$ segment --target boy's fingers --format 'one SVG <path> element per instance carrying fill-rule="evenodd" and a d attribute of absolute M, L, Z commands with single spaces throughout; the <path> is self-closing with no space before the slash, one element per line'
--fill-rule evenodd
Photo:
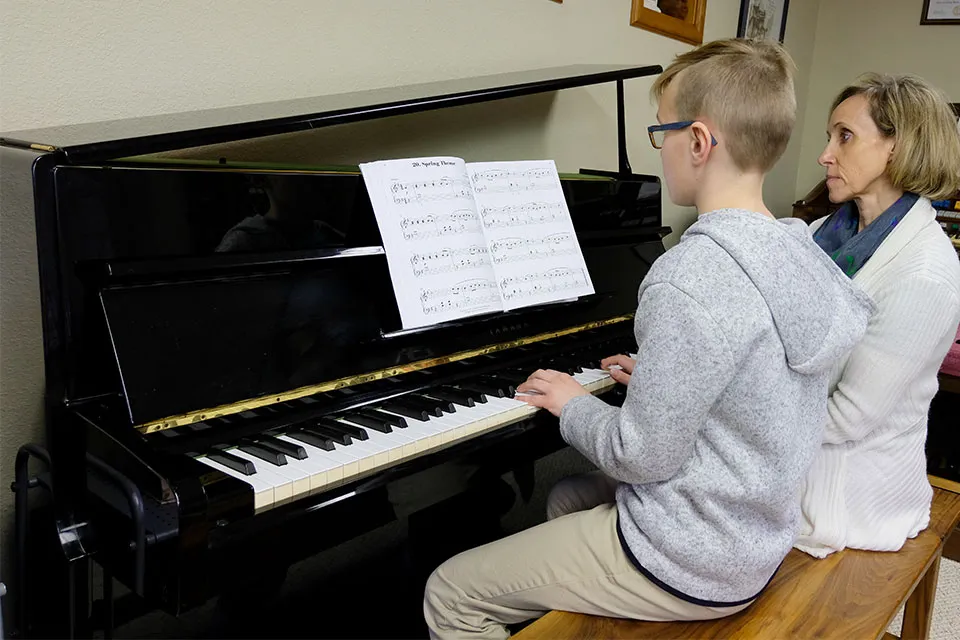
<path fill-rule="evenodd" d="M 551 381 L 556 379 L 560 372 L 548 369 L 546 370 L 542 369 L 538 369 L 529 376 L 528 381 L 533 380 L 538 380 Z"/>
<path fill-rule="evenodd" d="M 520 384 L 517 388 L 517 392 L 538 392 L 542 394 L 547 392 L 549 390 L 550 386 L 549 382 L 531 376 L 526 382 Z"/>
<path fill-rule="evenodd" d="M 514 400 L 515 399 L 522 401 L 537 407 L 542 407 L 546 405 L 547 400 L 546 396 L 542 394 L 531 394 L 529 395 L 515 396 Z"/>
<path fill-rule="evenodd" d="M 622 370 L 618 369 L 613 369 L 609 371 L 610 376 L 617 382 L 628 386 L 631 376 Z"/>
<path fill-rule="evenodd" d="M 635 361 L 631 358 L 622 354 L 618 354 L 605 359 L 601 363 L 603 369 L 608 369 L 612 366 L 617 366 L 624 370 L 627 374 L 631 374 L 635 365 Z"/>

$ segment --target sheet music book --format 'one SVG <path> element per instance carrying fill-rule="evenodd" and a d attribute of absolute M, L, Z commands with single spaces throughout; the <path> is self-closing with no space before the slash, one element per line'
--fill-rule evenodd
<path fill-rule="evenodd" d="M 467 163 L 455 157 L 429 157 L 374 162 L 360 165 L 384 244 L 390 274 L 404 330 L 481 314 L 561 301 L 595 293 L 578 241 L 553 160 Z"/>

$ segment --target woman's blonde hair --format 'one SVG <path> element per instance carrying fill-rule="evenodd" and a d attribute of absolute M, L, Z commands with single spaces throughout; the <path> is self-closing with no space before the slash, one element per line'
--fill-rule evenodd
<path fill-rule="evenodd" d="M 775 165 L 787 147 L 796 119 L 796 100 L 794 86 L 795 63 L 784 48 L 773 42 L 744 39 L 725 39 L 711 42 L 679 55 L 654 82 L 650 92 L 658 102 L 669 84 L 678 83 L 674 107 L 680 120 L 695 120 L 702 117 L 710 117 L 725 136 L 724 142 L 735 164 L 742 170 L 757 169 L 765 174 Z"/>
<path fill-rule="evenodd" d="M 932 199 L 950 197 L 960 188 L 960 134 L 957 127 L 957 119 L 943 94 L 937 89 L 918 77 L 907 75 L 898 76 L 869 73 L 860 77 L 857 82 L 845 88 L 833 102 L 831 112 L 847 99 L 861 94 L 869 101 L 871 117 L 882 134 L 895 139 L 895 145 L 888 169 L 889 178 L 895 187 Z"/>

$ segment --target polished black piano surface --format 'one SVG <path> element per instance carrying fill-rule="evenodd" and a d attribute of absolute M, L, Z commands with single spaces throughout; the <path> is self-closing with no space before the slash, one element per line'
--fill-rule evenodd
<path fill-rule="evenodd" d="M 63 551 L 72 562 L 90 556 L 152 605 L 177 613 L 203 603 L 239 577 L 231 569 L 238 555 L 267 557 L 287 564 L 444 498 L 447 487 L 417 480 L 439 465 L 457 465 L 495 475 L 515 470 L 520 478 L 536 458 L 562 447 L 554 419 L 511 397 L 516 386 L 536 367 L 569 371 L 592 392 L 616 399 L 615 384 L 598 368 L 601 357 L 634 349 L 632 316 L 641 279 L 663 250 L 660 181 L 631 172 L 625 154 L 622 81 L 659 72 L 659 67 L 599 67 L 579 66 L 354 96 L 293 103 L 104 125 L 0 135 L 7 180 L 22 180 L 34 193 L 44 325 L 48 437 L 56 519 Z M 209 162 L 162 159 L 148 153 L 601 82 L 617 82 L 620 119 L 620 167 L 561 176 L 564 192 L 596 293 L 579 300 L 492 314 L 412 331 L 402 330 L 379 233 L 364 184 L 356 167 L 244 164 L 224 158 Z M 405 483 L 406 504 L 396 500 L 396 483 Z"/>

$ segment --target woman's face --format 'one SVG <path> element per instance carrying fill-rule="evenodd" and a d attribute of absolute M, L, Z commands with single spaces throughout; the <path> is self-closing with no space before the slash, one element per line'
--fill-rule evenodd
<path fill-rule="evenodd" d="M 894 139 L 883 136 L 872 119 L 868 100 L 862 95 L 856 95 L 839 104 L 831 115 L 827 132 L 828 142 L 818 161 L 826 170 L 826 183 L 831 203 L 845 202 L 879 190 L 888 186 L 887 168 L 894 146 Z"/>

